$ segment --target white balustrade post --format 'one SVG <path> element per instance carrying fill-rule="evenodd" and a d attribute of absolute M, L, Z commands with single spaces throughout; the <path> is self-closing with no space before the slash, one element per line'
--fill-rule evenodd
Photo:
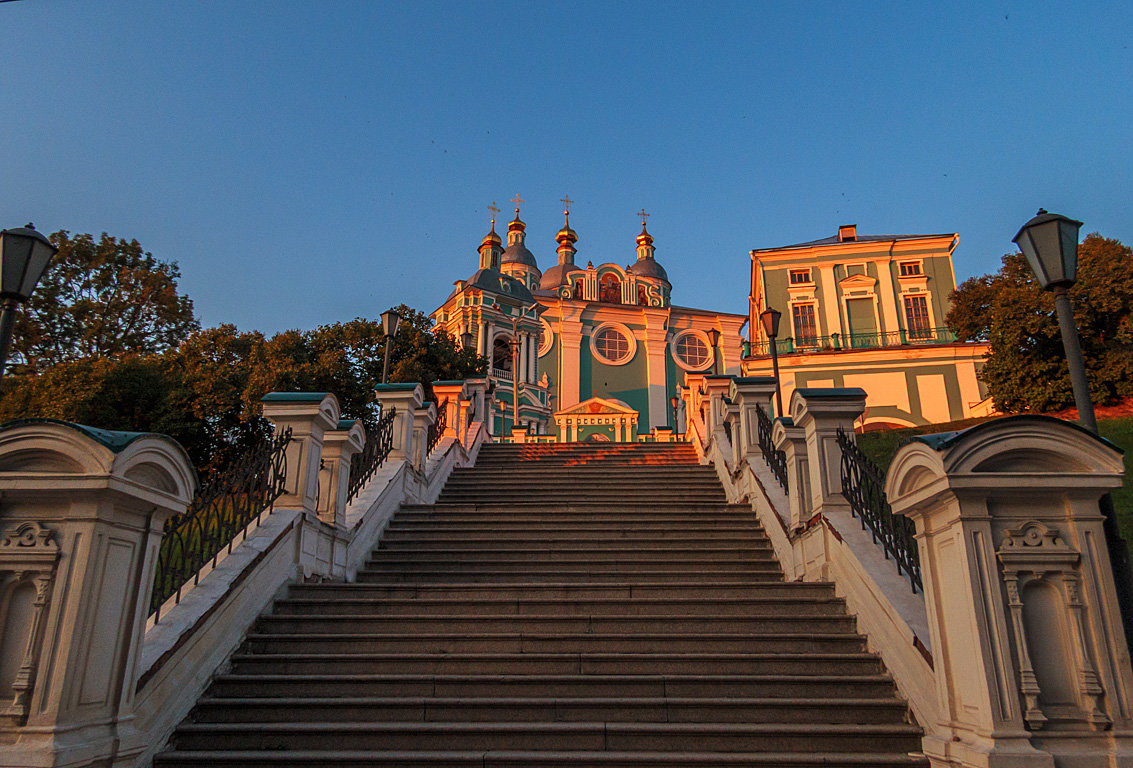
<path fill-rule="evenodd" d="M 726 410 L 724 400 L 730 387 L 732 376 L 709 375 L 705 377 L 703 386 L 708 403 L 705 425 L 709 435 L 722 426 Z"/>
<path fill-rule="evenodd" d="M 759 451 L 758 440 L 758 424 L 757 407 L 762 407 L 769 418 L 772 413 L 770 404 L 775 391 L 775 379 L 771 377 L 738 377 L 731 380 L 729 396 L 739 409 L 740 456 L 749 456 Z"/>
<path fill-rule="evenodd" d="M 325 433 L 323 438 L 318 515 L 319 519 L 338 528 L 344 528 L 352 457 L 364 448 L 366 436 L 360 420 L 340 420 L 337 429 Z"/>
<path fill-rule="evenodd" d="M 319 480 L 324 434 L 338 427 L 340 410 L 337 398 L 330 393 L 308 393 L 274 392 L 262 397 L 263 416 L 273 424 L 277 436 L 290 427 L 292 438 L 285 451 L 287 465 L 285 492 L 275 503 L 277 508 L 299 508 L 315 513 L 318 505 Z"/>
<path fill-rule="evenodd" d="M 428 448 L 428 436 L 429 428 L 435 423 L 437 415 L 436 403 L 429 401 L 414 411 L 412 466 L 419 471 L 424 471 Z"/>
<path fill-rule="evenodd" d="M 925 751 L 935 765 L 1004 767 L 1133 766 L 1133 678 L 1099 511 L 1099 496 L 1121 484 L 1122 458 L 1112 445 L 1073 424 L 1043 416 L 1018 416 L 987 422 L 959 433 L 923 436 L 897 450 L 886 476 L 885 492 L 895 514 L 908 516 L 915 523 L 941 716 L 940 723 L 926 724 Z"/>
<path fill-rule="evenodd" d="M 464 380 L 433 382 L 433 390 L 437 400 L 439 410 L 443 405 L 446 411 L 444 415 L 445 423 L 444 437 L 450 437 L 460 441 L 463 433 L 461 429 L 461 411 L 460 404 L 465 391 L 465 384 Z M 442 417 L 438 410 L 437 419 Z"/>
<path fill-rule="evenodd" d="M 797 427 L 789 416 L 774 420 L 771 437 L 774 449 L 784 451 L 787 469 L 788 499 L 790 513 L 789 530 L 796 531 L 802 528 L 811 517 L 812 504 L 811 483 L 806 433 L 804 429 Z"/>
<path fill-rule="evenodd" d="M 197 477 L 183 449 L 172 439 L 156 435 L 95 430 L 62 422 L 36 420 L 10 423 L 0 434 L 0 589 L 0 637 L 19 654 L 0 683 L 0 766 L 131 765 L 146 746 L 145 736 L 136 730 L 134 707 L 141 644 L 154 586 L 158 548 L 167 519 L 185 510 L 195 491 Z"/>
<path fill-rule="evenodd" d="M 388 412 L 389 407 L 395 409 L 392 432 L 392 446 L 387 459 L 391 461 L 403 460 L 412 462 L 413 458 L 415 412 L 422 404 L 424 397 L 424 389 L 420 383 L 379 384 L 375 388 L 375 399 L 380 404 L 383 414 Z"/>
<path fill-rule="evenodd" d="M 821 512 L 830 513 L 837 509 L 849 511 L 849 505 L 841 492 L 841 451 L 836 438 L 837 430 L 842 427 L 852 438 L 854 421 L 864 412 L 866 393 L 862 388 L 804 388 L 793 390 L 789 408 L 794 425 L 805 431 L 810 478 L 810 515 Z"/>

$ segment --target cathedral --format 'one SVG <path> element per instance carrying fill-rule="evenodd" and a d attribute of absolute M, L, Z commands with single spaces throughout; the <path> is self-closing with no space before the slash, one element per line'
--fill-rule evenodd
<path fill-rule="evenodd" d="M 570 225 L 569 198 L 565 199 L 564 224 L 555 235 L 557 261 L 543 272 L 527 243 L 526 225 L 521 218 L 517 200 L 514 219 L 507 226 L 506 245 L 495 231 L 495 218 L 479 247 L 478 270 L 468 278 L 456 281 L 454 290 L 432 316 L 436 325 L 486 357 L 500 410 L 490 416 L 493 434 L 509 434 L 514 425 L 527 429 L 528 434 L 553 435 L 559 441 L 584 440 L 626 442 L 659 428 L 677 428 L 680 404 L 672 405 L 688 374 L 740 374 L 743 329 L 747 315 L 676 306 L 671 301 L 672 285 L 664 268 L 657 260 L 654 240 L 646 228 L 644 211 L 631 262 L 624 267 L 617 263 L 577 264 L 579 235 Z"/>

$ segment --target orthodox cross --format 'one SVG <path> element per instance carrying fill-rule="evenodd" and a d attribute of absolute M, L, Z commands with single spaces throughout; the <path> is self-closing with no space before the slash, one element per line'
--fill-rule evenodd
<path fill-rule="evenodd" d="M 564 204 L 564 212 L 569 213 L 571 204 L 572 206 L 576 201 L 571 200 L 568 195 L 559 200 Z"/>
<path fill-rule="evenodd" d="M 492 212 L 492 216 L 491 220 L 492 224 L 492 228 L 494 229 L 495 215 L 501 211 L 497 208 L 494 200 L 491 205 L 487 208 Z"/>
<path fill-rule="evenodd" d="M 519 197 L 519 193 L 515 193 L 517 194 L 510 200 L 515 204 L 515 208 L 518 214 L 520 206 L 525 200 Z"/>
<path fill-rule="evenodd" d="M 651 214 L 646 213 L 644 208 L 636 214 L 642 217 L 643 227 L 644 227 L 646 223 L 645 219 Z"/>

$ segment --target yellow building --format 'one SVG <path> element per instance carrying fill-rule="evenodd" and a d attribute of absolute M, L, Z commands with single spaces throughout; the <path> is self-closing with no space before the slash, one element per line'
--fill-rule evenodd
<path fill-rule="evenodd" d="M 835 236 L 794 245 L 751 250 L 751 284 L 749 296 L 748 352 L 742 364 L 745 376 L 772 375 L 769 340 L 759 316 L 767 307 L 782 312 L 776 343 L 784 403 L 796 387 L 862 387 L 867 393 L 867 411 L 860 424 L 867 429 L 941 423 L 989 413 L 991 406 L 978 373 L 988 352 L 987 344 L 958 342 L 944 322 L 955 286 L 952 256 L 959 239 L 956 233 L 919 235 L 858 235 L 856 225 L 845 225 Z"/>

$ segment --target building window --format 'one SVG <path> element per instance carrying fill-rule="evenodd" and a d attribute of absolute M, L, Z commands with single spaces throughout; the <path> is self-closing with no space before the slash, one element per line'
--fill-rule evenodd
<path fill-rule="evenodd" d="M 494 375 L 501 376 L 505 378 L 511 378 L 512 372 L 512 356 L 510 340 L 505 337 L 499 337 L 494 340 L 493 345 L 492 370 Z"/>
<path fill-rule="evenodd" d="M 637 285 L 637 304 L 640 306 L 648 306 L 648 300 L 646 288 L 642 285 Z"/>
<path fill-rule="evenodd" d="M 925 339 L 932 337 L 932 328 L 927 305 L 927 297 L 922 295 L 904 297 L 906 321 L 906 329 L 910 339 Z"/>
<path fill-rule="evenodd" d="M 590 338 L 591 351 L 599 362 L 609 365 L 619 365 L 629 362 L 633 357 L 636 351 L 636 340 L 630 330 L 622 324 L 610 322 L 598 326 L 593 332 Z"/>
<path fill-rule="evenodd" d="M 584 295 L 583 286 L 584 284 L 582 279 L 575 280 L 574 287 L 573 298 L 577 300 L 582 300 Z"/>
<path fill-rule="evenodd" d="M 903 277 L 922 276 L 922 264 L 918 261 L 912 262 L 899 262 L 899 276 Z"/>
<path fill-rule="evenodd" d="M 688 330 L 679 333 L 672 338 L 672 350 L 675 361 L 682 368 L 689 371 L 700 371 L 706 369 L 711 363 L 713 359 L 713 352 L 706 336 L 701 332 L 693 330 Z"/>
<path fill-rule="evenodd" d="M 791 285 L 810 284 L 812 281 L 810 268 L 804 269 L 793 269 L 789 270 L 789 281 Z"/>
<path fill-rule="evenodd" d="M 792 316 L 794 335 L 794 342 L 796 347 L 808 347 L 817 345 L 817 329 L 815 313 L 815 306 L 811 304 L 794 304 L 792 308 Z"/>
<path fill-rule="evenodd" d="M 610 303 L 621 303 L 621 282 L 616 274 L 608 272 L 600 278 L 599 285 L 599 301 Z"/>

